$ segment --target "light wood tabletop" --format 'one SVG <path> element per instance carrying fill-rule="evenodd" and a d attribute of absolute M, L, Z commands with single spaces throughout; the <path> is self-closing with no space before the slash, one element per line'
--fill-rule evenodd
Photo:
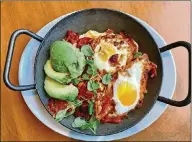
<path fill-rule="evenodd" d="M 67 13 L 77 10 L 96 7 L 99 8 L 108 8 L 120 10 L 131 14 L 145 21 L 157 31 L 165 40 L 168 43 L 174 42 L 179 40 L 190 41 L 190 2 L 127 2 L 115 1 L 111 2 L 107 1 L 103 1 L 99 2 L 95 1 L 90 2 L 86 1 L 82 2 L 50 2 L 46 1 L 44 2 L 2 2 L 1 5 L 1 77 L 1 139 L 8 141 L 25 141 L 42 140 L 46 141 L 50 140 L 54 141 L 58 140 L 67 141 L 73 141 L 73 139 L 63 136 L 53 131 L 40 122 L 32 113 L 28 108 L 23 99 L 20 92 L 11 91 L 4 85 L 2 77 L 9 39 L 13 31 L 21 28 L 28 29 L 34 32 L 36 32 L 49 22 L 58 17 Z M 170 141 L 179 141 L 190 140 L 190 104 L 189 106 L 178 108 L 169 106 L 159 119 L 152 124 L 152 125 L 141 132 L 130 137 L 123 139 L 125 141 L 152 141 L 156 140 L 161 141 L 161 140 Z M 187 93 L 188 87 L 188 60 L 187 51 L 182 48 L 177 48 L 172 51 L 176 65 L 177 77 L 177 84 L 173 99 L 182 100 Z M 26 45 L 30 39 L 26 36 L 21 36 L 17 41 L 11 69 L 11 80 L 14 84 L 18 84 L 18 68 L 20 57 Z"/>

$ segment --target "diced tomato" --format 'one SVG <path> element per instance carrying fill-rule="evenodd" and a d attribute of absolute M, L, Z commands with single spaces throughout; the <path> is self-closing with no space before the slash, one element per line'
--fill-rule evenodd
<path fill-rule="evenodd" d="M 77 43 L 77 42 L 79 39 L 79 34 L 72 31 L 73 30 L 68 30 L 66 35 L 65 40 L 71 43 L 72 44 Z"/>
<path fill-rule="evenodd" d="M 87 82 L 85 81 L 86 82 L 81 82 L 77 85 L 79 90 L 79 93 L 77 97 L 79 100 L 89 100 L 93 98 L 94 96 L 93 92 L 88 91 L 87 88 Z"/>
<path fill-rule="evenodd" d="M 111 103 L 111 96 L 107 95 L 106 95 L 103 97 L 103 101 L 102 99 L 103 104 L 106 104 Z"/>
<path fill-rule="evenodd" d="M 80 38 L 77 43 L 77 48 L 81 48 L 83 45 L 87 45 L 92 43 L 93 39 L 88 37 L 83 37 L 85 38 Z"/>
<path fill-rule="evenodd" d="M 82 105 L 80 107 L 76 108 L 74 115 L 76 117 L 81 117 L 87 119 L 85 120 L 89 120 L 90 116 L 88 110 L 88 102 L 86 101 L 84 101 Z"/>
<path fill-rule="evenodd" d="M 78 86 L 80 86 L 79 91 L 77 98 L 80 100 L 83 100 L 82 95 L 83 97 L 85 93 L 86 95 L 87 87 L 87 82 L 82 82 L 84 83 Z"/>
<path fill-rule="evenodd" d="M 85 95 L 85 98 L 88 100 L 92 99 L 94 97 L 94 93 L 89 91 L 87 91 Z"/>
<path fill-rule="evenodd" d="M 48 101 L 48 108 L 50 112 L 54 115 L 59 111 L 64 109 L 68 106 L 68 102 L 63 100 L 53 99 L 55 98 L 50 98 Z M 69 109 L 68 112 L 72 111 L 72 109 Z"/>
<path fill-rule="evenodd" d="M 152 68 L 149 73 L 151 78 L 153 78 L 158 75 L 157 74 L 156 68 Z"/>
<path fill-rule="evenodd" d="M 121 34 L 120 35 L 125 39 L 130 39 L 132 38 L 123 31 L 119 33 Z"/>
<path fill-rule="evenodd" d="M 102 120 L 101 118 L 101 123 L 109 123 L 118 124 L 122 122 L 123 118 L 124 117 L 120 116 L 111 117 L 108 115 L 106 115 Z"/>

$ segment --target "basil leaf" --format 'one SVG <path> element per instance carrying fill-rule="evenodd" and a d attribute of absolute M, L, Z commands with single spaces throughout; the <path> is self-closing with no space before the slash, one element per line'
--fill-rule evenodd
<path fill-rule="evenodd" d="M 73 78 L 72 83 L 75 85 L 79 84 L 80 80 L 81 79 L 76 79 L 78 78 L 74 79 Z"/>
<path fill-rule="evenodd" d="M 93 55 L 93 51 L 89 45 L 85 45 L 81 47 L 81 52 L 86 56 L 92 56 Z"/>
<path fill-rule="evenodd" d="M 141 52 L 137 52 L 134 54 L 134 58 L 137 58 L 143 54 Z"/>
<path fill-rule="evenodd" d="M 83 74 L 82 76 L 83 80 L 90 80 L 89 75 L 87 74 Z"/>
<path fill-rule="evenodd" d="M 70 116 L 68 115 L 72 115 L 75 111 L 75 107 L 73 106 L 68 106 L 68 107 L 62 110 L 58 111 L 55 118 L 57 122 L 58 121 L 59 122 L 60 121 L 64 118 Z M 71 107 L 72 109 L 72 111 L 71 112 L 67 112 Z"/>
<path fill-rule="evenodd" d="M 79 117 L 77 117 L 72 124 L 72 127 L 77 128 L 81 127 L 87 124 L 87 122 L 83 119 L 82 119 Z"/>
<path fill-rule="evenodd" d="M 108 82 L 110 82 L 112 78 L 111 74 L 105 74 L 102 79 L 102 83 L 106 85 L 110 83 Z"/>
<path fill-rule="evenodd" d="M 92 101 L 89 101 L 89 104 L 88 109 L 89 115 L 92 115 L 93 114 L 93 110 L 94 104 Z"/>

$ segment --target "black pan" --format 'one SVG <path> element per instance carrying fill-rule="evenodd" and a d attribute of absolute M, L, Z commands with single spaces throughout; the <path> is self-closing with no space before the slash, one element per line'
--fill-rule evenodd
<path fill-rule="evenodd" d="M 64 18 L 60 21 L 48 32 L 44 38 L 41 37 L 30 31 L 21 29 L 14 32 L 10 39 L 4 73 L 4 81 L 7 86 L 11 89 L 17 91 L 24 91 L 34 89 L 36 89 L 39 95 L 40 99 L 47 110 L 48 98 L 49 98 L 44 89 L 44 83 L 45 75 L 43 67 L 49 57 L 49 48 L 50 44 L 56 40 L 61 40 L 65 35 L 67 30 L 72 30 L 80 34 L 84 33 L 89 30 L 95 30 L 100 32 L 104 32 L 108 29 L 113 29 L 115 33 L 117 33 L 123 30 L 127 33 L 139 44 L 141 52 L 147 53 L 151 61 L 157 64 L 157 77 L 148 81 L 148 85 L 147 87 L 148 93 L 145 97 L 143 106 L 135 111 L 130 113 L 128 119 L 124 119 L 124 121 L 120 124 L 103 124 L 99 126 L 96 135 L 101 136 L 108 135 L 120 132 L 127 129 L 131 127 L 140 121 L 151 109 L 157 100 L 165 103 L 170 105 L 180 107 L 188 105 L 191 101 L 191 61 L 191 44 L 184 41 L 179 41 L 163 47 L 160 50 L 154 40 L 148 31 L 138 22 L 127 14 L 118 11 L 106 9 L 88 9 L 86 10 L 82 10 L 71 14 Z M 159 96 L 160 91 L 163 77 L 163 68 L 162 64 L 161 53 L 171 49 L 181 46 L 186 48 L 189 54 L 189 87 L 187 97 L 182 101 L 177 101 L 169 99 Z M 20 34 L 25 34 L 35 39 L 41 43 L 38 51 L 36 57 L 34 74 L 35 84 L 29 85 L 20 86 L 16 86 L 11 83 L 9 79 L 10 67 L 12 59 L 13 52 L 16 39 Z M 70 129 L 84 134 L 93 135 L 90 131 L 82 131 L 78 129 L 73 128 L 71 124 L 75 118 L 72 116 L 65 119 L 60 122 L 61 124 Z"/>

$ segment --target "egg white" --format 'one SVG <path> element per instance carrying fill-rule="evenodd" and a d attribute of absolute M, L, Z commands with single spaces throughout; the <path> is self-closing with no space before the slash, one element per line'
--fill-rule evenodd
<path fill-rule="evenodd" d="M 107 72 L 111 72 L 115 71 L 116 67 L 111 66 L 108 60 L 107 61 L 103 61 L 99 56 L 99 54 L 98 54 L 101 47 L 101 43 L 102 44 L 107 42 L 103 40 L 101 40 L 99 44 L 96 46 L 95 51 L 94 58 L 94 62 L 96 66 L 99 70 L 106 70 Z M 122 54 L 123 58 L 119 61 L 120 66 L 122 66 L 126 65 L 126 63 L 128 56 L 128 52 L 127 48 L 124 48 L 120 50 L 117 49 L 117 47 L 111 44 L 113 49 L 115 50 L 115 54 L 118 54 L 120 57 Z M 127 45 L 126 45 L 124 46 L 129 46 Z"/>
<path fill-rule="evenodd" d="M 99 37 L 100 36 L 106 35 L 106 33 L 100 33 L 96 31 L 92 30 L 87 31 L 85 34 L 80 35 L 80 38 L 87 37 L 89 37 L 95 39 Z"/>
<path fill-rule="evenodd" d="M 114 92 L 113 99 L 114 100 L 116 105 L 115 104 L 115 109 L 117 113 L 117 114 L 121 114 L 126 113 L 135 108 L 140 98 L 140 83 L 142 76 L 143 70 L 142 72 L 143 68 L 143 62 L 141 62 L 143 61 L 137 62 L 132 65 L 128 70 L 127 68 L 127 72 L 128 72 L 130 76 L 126 76 L 120 74 L 120 72 L 118 78 L 114 84 L 113 91 Z M 131 105 L 129 106 L 125 106 L 122 104 L 121 103 L 119 99 L 118 100 L 117 91 L 118 86 L 121 82 L 125 82 L 124 81 L 129 83 L 133 85 L 135 87 L 137 94 L 135 102 Z"/>

